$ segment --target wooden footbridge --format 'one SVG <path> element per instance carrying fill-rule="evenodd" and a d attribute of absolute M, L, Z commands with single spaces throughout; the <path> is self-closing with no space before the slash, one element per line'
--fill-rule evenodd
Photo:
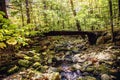
<path fill-rule="evenodd" d="M 46 36 L 54 36 L 67 35 L 81 35 L 82 36 L 87 35 L 89 44 L 92 45 L 96 44 L 96 42 L 99 36 L 100 36 L 104 35 L 104 31 L 51 31 L 43 34 Z"/>

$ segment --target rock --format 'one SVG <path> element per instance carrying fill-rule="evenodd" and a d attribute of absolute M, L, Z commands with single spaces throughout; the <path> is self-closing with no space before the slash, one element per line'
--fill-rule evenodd
<path fill-rule="evenodd" d="M 102 74 L 101 76 L 101 80 L 111 80 L 111 77 L 107 74 Z"/>
<path fill-rule="evenodd" d="M 111 65 L 111 66 L 115 63 L 112 61 L 107 61 L 104 63 Z"/>
<path fill-rule="evenodd" d="M 80 70 L 85 71 L 86 71 L 87 67 L 91 66 L 92 64 L 92 62 L 91 61 L 87 61 L 83 63 L 85 64 L 82 65 L 82 69 Z"/>
<path fill-rule="evenodd" d="M 83 72 L 82 75 L 84 76 L 88 76 L 90 74 L 87 72 Z"/>
<path fill-rule="evenodd" d="M 60 78 L 60 74 L 58 72 L 54 72 L 54 74 L 53 72 L 49 78 L 49 80 L 62 80 Z"/>
<path fill-rule="evenodd" d="M 98 80 L 94 77 L 90 76 L 86 76 L 81 79 L 77 79 L 80 80 Z"/>
<path fill-rule="evenodd" d="M 90 72 L 94 71 L 94 67 L 92 66 L 88 66 L 85 71 Z"/>
<path fill-rule="evenodd" d="M 16 53 L 16 57 L 22 59 L 26 56 L 27 56 L 27 55 L 20 53 Z"/>
<path fill-rule="evenodd" d="M 40 67 L 41 66 L 40 62 L 35 62 L 32 67 L 35 68 Z"/>
<path fill-rule="evenodd" d="M 78 69 L 78 70 L 82 68 L 82 65 L 81 67 L 78 63 L 76 64 L 75 64 L 71 67 L 76 70 Z"/>
<path fill-rule="evenodd" d="M 24 56 L 24 59 L 27 60 L 32 60 L 32 58 L 28 56 Z"/>
<path fill-rule="evenodd" d="M 31 62 L 27 60 L 23 60 L 21 58 L 18 62 L 19 65 L 25 67 L 29 67 L 31 64 Z"/>
<path fill-rule="evenodd" d="M 88 59 L 88 55 L 82 55 L 81 57 L 81 54 L 77 54 L 72 57 L 73 62 L 84 62 Z"/>
<path fill-rule="evenodd" d="M 11 67 L 7 72 L 8 74 L 12 74 L 18 71 L 19 69 L 19 67 L 15 65 L 16 66 Z"/>
<path fill-rule="evenodd" d="M 48 73 L 57 72 L 59 71 L 59 69 L 54 67 L 50 67 L 47 71 Z"/>
<path fill-rule="evenodd" d="M 107 52 L 101 51 L 103 52 L 100 52 L 94 56 L 94 57 L 100 61 L 108 60 L 112 60 L 113 56 L 113 55 Z"/>
<path fill-rule="evenodd" d="M 42 66 L 38 67 L 41 69 L 38 71 L 42 72 L 46 72 L 48 70 L 49 66 L 48 66 L 44 65 L 46 66 Z"/>
<path fill-rule="evenodd" d="M 26 56 L 27 55 L 31 57 L 33 57 L 35 53 L 35 50 L 31 51 L 26 52 Z"/>
<path fill-rule="evenodd" d="M 96 44 L 104 44 L 104 37 L 102 36 L 98 38 Z"/>
<path fill-rule="evenodd" d="M 109 73 L 112 74 L 116 74 L 118 72 L 117 69 L 110 69 Z"/>
<path fill-rule="evenodd" d="M 39 56 L 38 55 L 34 55 L 33 58 L 33 59 L 35 62 L 39 62 L 41 60 Z"/>
<path fill-rule="evenodd" d="M 109 73 L 109 69 L 107 65 L 103 64 L 99 65 L 96 69 L 96 70 L 100 71 L 100 73 Z"/>

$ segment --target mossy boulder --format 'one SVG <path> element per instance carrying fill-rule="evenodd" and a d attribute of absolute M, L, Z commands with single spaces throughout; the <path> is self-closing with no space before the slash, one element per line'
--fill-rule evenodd
<path fill-rule="evenodd" d="M 92 66 L 88 66 L 85 71 L 90 72 L 94 71 L 95 68 Z"/>
<path fill-rule="evenodd" d="M 101 76 L 101 80 L 112 80 L 110 76 L 107 74 L 102 74 Z"/>
<path fill-rule="evenodd" d="M 94 77 L 90 76 L 87 76 L 83 77 L 76 80 L 98 80 Z"/>
<path fill-rule="evenodd" d="M 40 62 L 35 62 L 32 67 L 35 68 L 37 68 L 41 66 Z"/>
<path fill-rule="evenodd" d="M 60 76 L 59 72 L 52 72 L 54 73 L 48 74 L 48 79 L 51 80 L 61 80 L 60 77 Z"/>
<path fill-rule="evenodd" d="M 27 60 L 32 60 L 32 57 L 26 56 L 24 56 L 24 59 Z"/>
<path fill-rule="evenodd" d="M 28 55 L 26 55 L 21 53 L 17 53 L 14 55 L 18 58 L 22 59 L 26 56 Z"/>
<path fill-rule="evenodd" d="M 109 73 L 109 69 L 107 65 L 103 64 L 100 65 L 100 66 L 95 69 L 101 73 Z"/>
<path fill-rule="evenodd" d="M 15 65 L 16 66 L 11 67 L 7 72 L 8 74 L 12 74 L 18 71 L 19 69 L 19 67 Z"/>
<path fill-rule="evenodd" d="M 51 75 L 52 79 L 50 80 L 62 80 L 60 78 L 60 74 L 57 72 L 52 73 L 52 77 Z"/>
<path fill-rule="evenodd" d="M 38 62 L 41 60 L 39 56 L 37 54 L 33 56 L 33 61 Z"/>
<path fill-rule="evenodd" d="M 19 65 L 23 67 L 28 67 L 32 64 L 29 60 L 25 60 L 24 58 L 24 60 L 20 59 L 18 62 Z"/>
<path fill-rule="evenodd" d="M 85 79 L 86 80 L 98 80 L 94 77 L 90 76 L 86 76 Z"/>

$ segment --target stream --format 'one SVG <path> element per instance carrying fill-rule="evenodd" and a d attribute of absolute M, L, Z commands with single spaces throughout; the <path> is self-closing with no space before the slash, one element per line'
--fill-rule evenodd
<path fill-rule="evenodd" d="M 16 54 L 16 59 L 18 59 L 16 64 L 10 64 L 8 69 L 7 65 L 0 69 L 0 76 L 3 75 L 2 72 L 7 72 L 5 73 L 7 77 L 2 80 L 120 80 L 120 56 L 120 49 L 112 49 L 112 47 L 110 46 L 104 45 L 96 46 L 88 46 L 88 44 L 84 41 L 83 41 L 78 38 L 72 37 L 69 38 L 65 37 L 61 39 L 58 38 L 56 41 L 56 38 L 52 40 L 51 38 L 47 40 L 47 39 L 44 40 L 39 43 L 35 44 L 28 50 L 20 51 L 17 53 Z"/>

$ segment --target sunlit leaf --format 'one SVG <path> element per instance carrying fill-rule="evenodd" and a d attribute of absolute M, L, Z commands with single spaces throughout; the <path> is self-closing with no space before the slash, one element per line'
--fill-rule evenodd
<path fill-rule="evenodd" d="M 8 44 L 11 45 L 16 45 L 17 44 L 17 40 L 15 38 L 11 38 L 5 42 Z"/>

